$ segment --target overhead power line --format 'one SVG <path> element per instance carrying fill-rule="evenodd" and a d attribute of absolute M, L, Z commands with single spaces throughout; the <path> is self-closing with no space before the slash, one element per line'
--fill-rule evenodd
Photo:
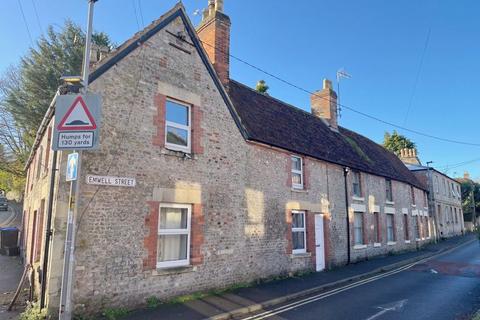
<path fill-rule="evenodd" d="M 31 0 L 32 5 L 33 7 L 37 22 L 38 26 L 40 30 L 40 33 L 43 34 L 43 29 L 42 25 L 40 21 L 39 15 L 35 4 L 35 0 Z"/>
<path fill-rule="evenodd" d="M 28 25 L 24 12 L 23 7 L 20 0 L 17 0 L 21 13 L 23 21 L 27 31 L 29 39 L 30 39 L 31 45 L 33 49 L 34 46 L 34 42 L 29 28 Z"/>
<path fill-rule="evenodd" d="M 416 92 L 420 76 L 423 66 L 425 56 L 428 46 L 430 38 L 431 30 L 431 28 L 429 28 L 425 42 L 418 69 L 416 75 L 412 92 L 409 101 L 409 103 L 405 117 L 403 125 L 406 125 L 408 120 L 411 109 Z"/>
<path fill-rule="evenodd" d="M 437 136 L 424 132 L 413 129 L 408 128 L 380 118 L 358 110 L 356 108 L 339 103 L 338 105 L 341 107 L 368 118 L 395 128 L 399 129 L 422 136 L 439 141 L 462 145 L 480 147 L 480 143 L 476 143 L 463 141 L 452 139 L 445 138 Z M 250 63 L 231 54 L 228 55 L 232 58 L 250 67 L 287 85 L 309 94 L 318 97 L 322 99 L 328 100 L 328 98 L 320 96 L 313 92 L 280 77 Z M 215 46 L 200 40 L 204 44 L 210 47 L 214 48 L 223 54 L 227 54 L 221 49 L 215 47 Z"/>

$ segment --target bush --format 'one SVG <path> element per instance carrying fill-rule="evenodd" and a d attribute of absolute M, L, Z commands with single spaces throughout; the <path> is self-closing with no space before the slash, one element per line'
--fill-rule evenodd
<path fill-rule="evenodd" d="M 150 297 L 146 299 L 148 300 L 146 300 L 148 308 L 155 308 L 159 306 L 160 305 L 160 301 L 157 297 L 153 296 Z"/>
<path fill-rule="evenodd" d="M 28 302 L 26 308 L 24 312 L 20 314 L 19 319 L 20 320 L 42 320 L 46 319 L 47 314 L 47 310 L 44 308 L 45 309 L 40 309 L 40 307 L 38 303 L 34 303 Z"/>
<path fill-rule="evenodd" d="M 106 319 L 111 320 L 116 320 L 121 318 L 127 315 L 128 314 L 128 310 L 125 308 L 107 308 L 103 313 L 103 315 Z"/>

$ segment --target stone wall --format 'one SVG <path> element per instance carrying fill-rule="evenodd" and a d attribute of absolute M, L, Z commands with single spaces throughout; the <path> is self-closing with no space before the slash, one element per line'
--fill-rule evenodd
<path fill-rule="evenodd" d="M 78 212 L 74 297 L 76 312 L 96 313 L 107 307 L 133 307 L 143 304 L 150 295 L 167 300 L 179 295 L 215 288 L 221 288 L 237 283 L 315 268 L 314 235 L 314 214 L 324 214 L 326 263 L 327 269 L 347 262 L 347 234 L 344 171 L 340 166 L 304 157 L 305 184 L 303 191 L 291 188 L 291 153 L 244 140 L 216 86 L 193 46 L 177 40 L 172 34 L 186 33 L 181 19 L 176 19 L 92 83 L 90 90 L 101 94 L 103 101 L 103 119 L 99 151 L 83 153 Z M 410 198 L 410 186 L 393 180 L 394 202 L 389 204 L 385 199 L 385 178 L 362 173 L 363 197 L 353 198 L 351 175 L 347 176 L 352 261 L 390 252 L 415 248 L 427 240 L 405 242 L 402 222 L 403 213 L 409 217 L 409 228 L 413 228 L 414 215 L 424 215 L 426 210 L 415 209 Z M 162 203 L 192 204 L 191 265 L 183 268 L 156 269 L 156 232 L 158 224 L 158 206 Z M 162 103 L 167 97 L 191 104 L 193 112 L 192 155 L 165 149 Z M 55 233 L 50 287 L 51 301 L 56 307 L 60 284 L 58 278 L 61 268 L 66 194 L 67 186 L 62 172 L 57 179 L 58 189 L 55 211 Z M 307 253 L 292 255 L 291 210 L 306 210 Z M 86 174 L 132 177 L 138 182 L 134 188 L 93 186 L 85 183 Z M 354 249 L 353 214 L 363 209 L 365 244 Z M 396 242 L 388 244 L 386 238 L 386 211 L 394 212 Z M 374 221 L 372 211 L 380 214 L 381 242 L 375 247 L 371 227 Z M 64 171 L 66 154 L 60 156 L 60 172 Z M 41 192 L 35 191 L 35 199 L 43 197 Z M 418 198 L 424 191 L 415 189 Z M 26 206 L 34 205 L 31 198 Z"/>

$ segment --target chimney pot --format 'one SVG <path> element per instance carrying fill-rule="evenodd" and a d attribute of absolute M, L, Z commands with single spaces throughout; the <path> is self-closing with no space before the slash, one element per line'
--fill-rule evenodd
<path fill-rule="evenodd" d="M 224 1 L 222 0 L 215 0 L 215 10 L 219 12 L 223 12 L 224 6 Z"/>

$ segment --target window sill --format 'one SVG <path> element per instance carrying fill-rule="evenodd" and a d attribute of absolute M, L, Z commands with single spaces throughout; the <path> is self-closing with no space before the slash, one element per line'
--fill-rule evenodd
<path fill-rule="evenodd" d="M 385 201 L 385 204 L 388 205 L 393 205 L 396 203 L 392 201 L 387 201 L 389 200 Z"/>
<path fill-rule="evenodd" d="M 388 244 L 386 245 L 391 246 L 396 245 L 397 242 L 395 241 L 390 241 L 386 243 Z"/>
<path fill-rule="evenodd" d="M 412 204 L 411 206 L 412 208 L 416 208 L 417 207 L 416 204 Z"/>
<path fill-rule="evenodd" d="M 188 159 L 193 159 L 193 155 L 189 152 L 171 149 L 167 147 L 166 146 L 164 150 L 162 153 L 169 156 L 174 156 L 179 158 Z"/>
<path fill-rule="evenodd" d="M 304 188 L 296 187 L 291 187 L 291 191 L 294 192 L 305 193 L 308 191 Z"/>
<path fill-rule="evenodd" d="M 158 276 L 165 275 L 171 275 L 185 273 L 196 271 L 196 267 L 195 267 L 191 265 L 187 265 L 187 266 L 164 267 L 159 267 L 157 266 L 156 270 L 152 271 L 153 275 L 160 275 Z"/>
<path fill-rule="evenodd" d="M 365 201 L 365 198 L 364 197 L 352 196 L 352 200 L 357 201 L 363 201 L 361 202 Z"/>
<path fill-rule="evenodd" d="M 419 242 L 422 240 L 419 238 L 418 238 L 414 241 Z"/>
<path fill-rule="evenodd" d="M 359 244 L 355 245 L 354 245 L 353 249 L 358 250 L 364 249 L 368 247 L 367 246 L 366 244 L 358 245 Z"/>
<path fill-rule="evenodd" d="M 405 240 L 406 245 L 407 244 L 410 244 L 412 242 L 409 240 Z"/>
<path fill-rule="evenodd" d="M 311 257 L 311 253 L 309 252 L 304 252 L 300 253 L 293 253 L 289 256 L 292 258 L 306 258 Z"/>
<path fill-rule="evenodd" d="M 383 245 L 380 243 L 375 243 L 374 242 L 373 247 L 380 247 Z"/>

